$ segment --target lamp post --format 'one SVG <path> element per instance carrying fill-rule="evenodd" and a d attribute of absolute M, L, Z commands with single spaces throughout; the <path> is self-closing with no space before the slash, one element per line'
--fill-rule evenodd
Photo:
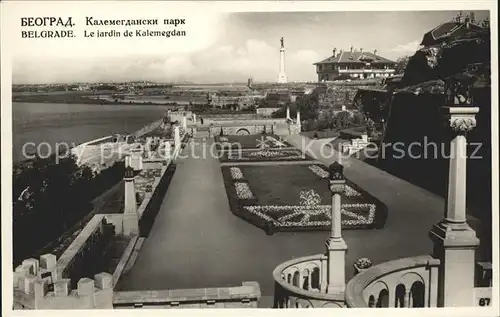
<path fill-rule="evenodd" d="M 341 196 L 345 190 L 345 179 L 343 173 L 343 166 L 337 162 L 335 162 L 329 166 L 329 188 L 332 193 L 331 224 L 330 236 L 326 242 L 328 261 L 327 273 L 328 277 L 327 293 L 342 294 L 345 290 L 345 254 L 347 250 L 347 245 L 342 237 L 341 222 Z"/>

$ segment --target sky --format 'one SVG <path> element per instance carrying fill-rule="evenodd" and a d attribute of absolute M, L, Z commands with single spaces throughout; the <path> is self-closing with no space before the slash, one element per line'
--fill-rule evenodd
<path fill-rule="evenodd" d="M 136 80 L 147 80 L 159 82 L 172 82 L 187 81 L 199 83 L 224 82 L 245 82 L 249 78 L 253 78 L 254 82 L 276 82 L 278 73 L 280 38 L 284 36 L 286 69 L 288 81 L 315 81 L 317 77 L 313 64 L 332 55 L 333 48 L 347 50 L 352 46 L 356 49 L 362 48 L 366 51 L 377 49 L 379 55 L 393 60 L 406 55 L 412 55 L 417 49 L 424 34 L 440 24 L 453 18 L 459 11 L 354 12 L 219 12 L 208 8 L 202 13 L 186 16 L 186 25 L 177 28 L 186 30 L 187 37 L 170 38 L 130 39 L 123 38 L 107 39 L 86 39 L 82 37 L 85 19 L 76 19 L 78 38 L 62 40 L 15 40 L 12 67 L 14 84 L 129 81 Z M 476 19 L 481 20 L 488 15 L 488 11 L 476 11 Z"/>

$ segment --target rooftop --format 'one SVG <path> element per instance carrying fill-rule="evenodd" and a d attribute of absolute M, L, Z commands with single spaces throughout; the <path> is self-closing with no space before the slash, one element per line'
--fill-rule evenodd
<path fill-rule="evenodd" d="M 366 62 L 378 64 L 390 64 L 395 62 L 375 54 L 370 52 L 362 51 L 341 51 L 335 56 L 333 55 L 330 57 L 314 64 L 315 65 L 321 64 L 344 63 L 366 63 Z"/>

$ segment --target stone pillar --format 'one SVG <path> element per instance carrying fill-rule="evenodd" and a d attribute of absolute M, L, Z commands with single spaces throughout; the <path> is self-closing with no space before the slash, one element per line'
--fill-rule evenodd
<path fill-rule="evenodd" d="M 290 116 L 290 110 L 289 106 L 287 106 L 286 111 L 286 117 L 287 121 L 289 119 L 291 119 Z"/>
<path fill-rule="evenodd" d="M 182 127 L 184 131 L 187 131 L 187 120 L 186 116 L 183 116 L 182 119 Z"/>
<path fill-rule="evenodd" d="M 178 126 L 177 125 L 174 129 L 174 149 L 176 150 L 180 148 L 181 146 L 181 144 L 180 131 Z"/>
<path fill-rule="evenodd" d="M 192 120 L 195 124 L 196 122 L 196 114 L 193 113 L 192 116 Z"/>
<path fill-rule="evenodd" d="M 299 134 L 301 131 L 301 123 L 300 110 L 297 109 L 296 123 L 298 126 Z"/>
<path fill-rule="evenodd" d="M 475 114 L 479 112 L 479 108 L 470 106 L 469 99 L 458 87 L 464 87 L 453 83 L 446 83 L 446 90 L 448 98 L 448 106 L 443 109 L 446 115 L 447 125 L 451 133 L 451 140 L 448 188 L 446 204 L 443 220 L 433 226 L 429 235 L 434 244 L 433 256 L 441 260 L 439 270 L 438 285 L 437 289 L 438 293 L 437 307 L 453 307 L 474 306 L 473 298 L 474 286 L 475 250 L 480 243 L 474 230 L 466 223 L 466 133 L 476 126 Z"/>
<path fill-rule="evenodd" d="M 320 292 L 322 293 L 326 293 L 328 282 L 328 259 L 323 259 L 321 260 L 320 277 Z"/>
<path fill-rule="evenodd" d="M 134 170 L 130 166 L 125 169 L 125 174 L 124 178 L 125 186 L 124 210 L 123 221 L 123 231 L 124 235 L 129 236 L 135 236 L 139 235 L 139 218 L 137 212 L 136 195 L 134 181 Z"/>
<path fill-rule="evenodd" d="M 406 290 L 404 297 L 404 302 L 403 307 L 410 308 L 412 307 L 412 294 L 410 290 Z"/>
<path fill-rule="evenodd" d="M 343 166 L 336 162 L 335 162 L 329 166 L 329 188 L 332 193 L 331 228 L 330 238 L 326 242 L 328 261 L 328 280 L 327 293 L 343 294 L 345 290 L 345 254 L 347 250 L 347 246 L 342 237 L 341 226 L 341 195 L 345 189 L 345 179 L 343 175 Z"/>

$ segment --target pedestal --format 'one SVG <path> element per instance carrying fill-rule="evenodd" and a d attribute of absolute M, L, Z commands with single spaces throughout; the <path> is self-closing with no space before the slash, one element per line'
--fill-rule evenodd
<path fill-rule="evenodd" d="M 470 307 L 474 305 L 473 297 L 474 289 L 475 257 L 475 249 L 479 246 L 479 241 L 474 230 L 467 223 L 457 224 L 449 224 L 444 221 L 433 226 L 429 235 L 434 244 L 433 256 L 440 259 L 438 286 L 438 298 L 437 303 L 438 307 Z"/>
<path fill-rule="evenodd" d="M 334 239 L 330 238 L 326 243 L 328 259 L 328 277 L 327 294 L 340 294 L 344 293 L 345 289 L 345 255 L 348 247 L 343 238 L 338 238 Z"/>

